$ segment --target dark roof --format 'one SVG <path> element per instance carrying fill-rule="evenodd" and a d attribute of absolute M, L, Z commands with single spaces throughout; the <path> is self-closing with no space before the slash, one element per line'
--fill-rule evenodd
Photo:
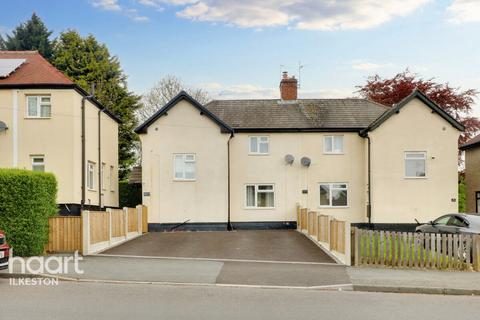
<path fill-rule="evenodd" d="M 420 91 L 416 90 L 411 94 L 392 108 L 364 99 L 353 98 L 341 99 L 300 99 L 292 101 L 285 101 L 277 99 L 249 100 L 214 100 L 203 106 L 183 91 L 173 99 L 134 131 L 138 133 L 145 133 L 148 126 L 174 106 L 180 99 L 187 99 L 204 114 L 211 118 L 227 132 L 267 132 L 330 131 L 345 132 L 349 131 L 365 133 L 375 129 L 414 98 L 418 98 L 457 129 L 464 130 L 463 126 L 434 103 Z"/>
<path fill-rule="evenodd" d="M 365 128 L 387 110 L 385 106 L 363 99 L 350 98 L 348 99 L 301 99 L 289 102 L 276 99 L 262 100 L 216 100 L 209 103 L 204 106 L 233 128 L 236 132 L 241 131 L 314 131 L 358 131 Z"/>
<path fill-rule="evenodd" d="M 40 54 L 36 51 L 0 51 L 0 59 L 25 59 L 25 62 L 11 74 L 4 78 L 0 78 L 0 89 L 4 88 L 21 89 L 73 89 L 84 97 L 88 97 L 89 94 L 52 65 Z M 98 108 L 104 110 L 104 113 L 117 122 L 121 124 L 121 120 L 94 98 L 86 98 Z"/>
<path fill-rule="evenodd" d="M 373 122 L 361 133 L 365 133 L 374 130 L 393 115 L 399 113 L 400 109 L 406 105 L 412 100 L 416 98 L 420 99 L 422 102 L 452 125 L 454 127 L 462 131 L 465 129 L 464 126 L 457 121 L 451 116 L 437 105 L 424 94 L 419 90 L 415 89 L 411 94 L 395 105 Z"/>
<path fill-rule="evenodd" d="M 468 141 L 464 144 L 460 146 L 461 151 L 462 150 L 465 150 L 477 147 L 480 147 L 480 134 L 476 136 Z"/>
<path fill-rule="evenodd" d="M 199 110 L 201 114 L 206 116 L 209 118 L 222 128 L 225 132 L 233 132 L 232 128 L 214 114 L 212 113 L 184 91 L 182 91 L 171 100 L 163 107 L 155 113 L 141 125 L 134 130 L 137 133 L 146 133 L 147 128 L 160 117 L 168 113 L 166 112 L 182 100 L 186 100 Z"/>

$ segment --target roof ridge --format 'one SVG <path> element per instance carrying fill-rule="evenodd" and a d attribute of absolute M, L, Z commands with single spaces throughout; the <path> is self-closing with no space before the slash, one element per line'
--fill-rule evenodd
<path fill-rule="evenodd" d="M 39 54 L 38 50 L 26 50 L 22 51 L 10 50 L 2 50 L 1 49 L 0 54 L 33 54 Z"/>

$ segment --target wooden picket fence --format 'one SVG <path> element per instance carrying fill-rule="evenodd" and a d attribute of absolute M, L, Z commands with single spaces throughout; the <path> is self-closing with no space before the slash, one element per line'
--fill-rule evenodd
<path fill-rule="evenodd" d="M 320 214 L 315 211 L 309 211 L 305 208 L 297 207 L 297 230 L 308 236 L 313 241 L 325 250 L 329 251 L 334 256 L 344 263 L 349 265 L 351 262 L 350 253 L 350 223 L 343 221 L 337 220 L 327 215 Z"/>
<path fill-rule="evenodd" d="M 431 234 L 404 232 L 375 231 L 355 228 L 352 234 L 352 247 L 354 265 L 382 266 L 406 268 L 445 269 L 466 270 L 472 270 L 480 271 L 480 235 L 473 235 Z"/>

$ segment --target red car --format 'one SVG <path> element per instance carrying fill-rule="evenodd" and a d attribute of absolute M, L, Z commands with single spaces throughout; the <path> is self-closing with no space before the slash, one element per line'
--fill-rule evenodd
<path fill-rule="evenodd" d="M 0 269 L 5 269 L 8 267 L 8 263 L 10 252 L 10 248 L 6 241 L 5 233 L 4 232 L 0 230 Z"/>

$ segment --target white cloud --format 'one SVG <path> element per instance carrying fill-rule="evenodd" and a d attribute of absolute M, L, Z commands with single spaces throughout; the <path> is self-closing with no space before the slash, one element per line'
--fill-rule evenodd
<path fill-rule="evenodd" d="M 111 11 L 121 11 L 122 9 L 118 2 L 118 0 L 92 0 L 92 5 L 97 8 L 100 8 L 104 10 Z"/>
<path fill-rule="evenodd" d="M 266 87 L 250 84 L 222 85 L 224 84 L 213 82 L 215 83 L 201 83 L 196 87 L 206 90 L 211 95 L 213 99 L 277 99 L 281 96 L 278 88 Z M 330 88 L 332 89 L 312 90 L 304 90 L 300 89 L 298 94 L 300 98 L 339 98 L 352 97 L 353 93 L 352 90 Z"/>
<path fill-rule="evenodd" d="M 301 29 L 324 30 L 362 29 L 372 28 L 387 22 L 396 17 L 408 15 L 432 0 L 315 0 L 265 0 L 261 1 L 253 0 L 202 0 L 194 2 L 186 0 L 161 0 L 169 4 L 182 6 L 177 13 L 178 16 L 197 21 L 219 22 L 239 27 L 252 28 L 279 26 L 293 27 Z"/>
<path fill-rule="evenodd" d="M 352 64 L 352 68 L 356 70 L 369 71 L 381 69 L 386 68 L 393 67 L 394 65 L 390 63 L 382 64 L 375 63 L 369 62 L 355 62 Z"/>
<path fill-rule="evenodd" d="M 132 20 L 138 22 L 144 22 L 149 21 L 149 18 L 140 14 L 137 9 L 127 8 L 119 4 L 118 0 L 92 0 L 92 4 L 95 8 L 99 8 L 103 10 L 110 11 L 121 12 Z M 144 5 L 148 2 L 154 1 L 152 0 L 140 0 L 145 2 Z"/>
<path fill-rule="evenodd" d="M 454 0 L 453 2 L 447 9 L 451 16 L 451 21 L 456 23 L 473 22 L 480 22 L 480 1 L 476 0 Z"/>

